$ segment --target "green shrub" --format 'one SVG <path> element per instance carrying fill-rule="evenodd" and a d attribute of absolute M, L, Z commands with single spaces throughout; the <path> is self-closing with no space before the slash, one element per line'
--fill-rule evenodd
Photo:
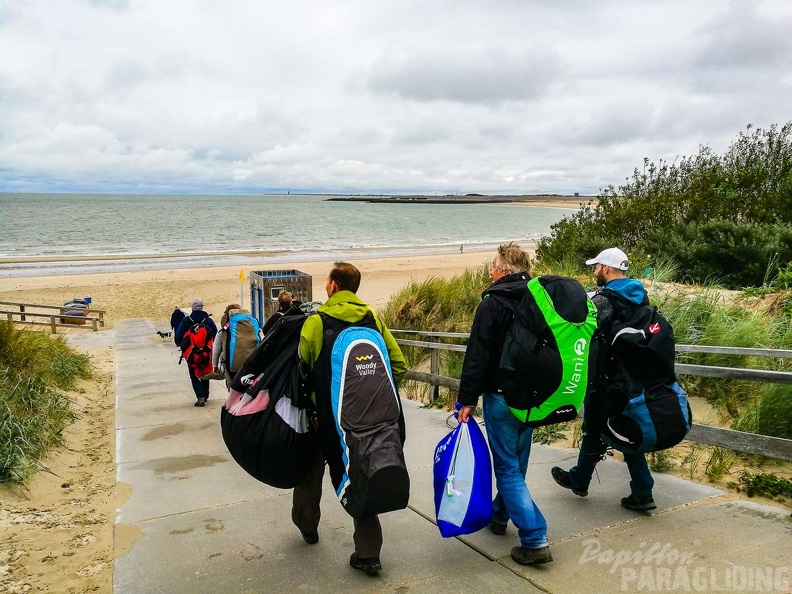
<path fill-rule="evenodd" d="M 533 443 L 536 443 L 548 445 L 558 440 L 566 438 L 568 427 L 566 423 L 557 423 L 543 426 L 533 429 L 532 438 Z"/>
<path fill-rule="evenodd" d="M 738 480 L 739 488 L 745 491 L 750 498 L 756 495 L 768 497 L 772 499 L 776 498 L 783 502 L 787 498 L 792 497 L 792 481 L 769 473 L 758 473 L 754 474 L 747 471 L 744 471 Z"/>
<path fill-rule="evenodd" d="M 17 331 L 9 322 L 0 322 L 0 482 L 9 481 L 22 483 L 40 468 L 40 461 L 51 448 L 63 445 L 63 430 L 76 419 L 70 399 L 58 391 L 72 389 L 79 378 L 88 378 L 91 374 L 89 357 L 74 352 L 61 337 L 54 338 L 41 332 Z"/>
<path fill-rule="evenodd" d="M 666 450 L 660 451 L 650 452 L 647 457 L 648 466 L 652 472 L 664 472 L 674 467 L 674 464 L 672 459 Z"/>
<path fill-rule="evenodd" d="M 766 286 L 778 273 L 778 261 L 792 261 L 792 231 L 788 223 L 778 224 L 739 222 L 723 219 L 712 219 L 707 221 L 676 225 L 670 228 L 654 230 L 646 236 L 642 245 L 652 253 L 661 252 L 667 258 L 674 260 L 678 267 L 676 280 L 699 283 L 718 283 L 730 288 L 737 288 L 745 286 Z"/>
<path fill-rule="evenodd" d="M 731 288 L 764 282 L 769 258 L 778 251 L 781 263 L 792 261 L 792 241 L 789 228 L 792 221 L 792 122 L 780 127 L 773 125 L 766 129 L 747 128 L 722 155 L 716 155 L 707 147 L 700 148 L 698 154 L 671 164 L 661 161 L 657 165 L 644 158 L 643 166 L 617 188 L 610 186 L 601 191 L 596 204 L 585 204 L 576 212 L 553 225 L 550 236 L 542 239 L 537 248 L 537 259 L 551 266 L 567 261 L 575 263 L 582 270 L 584 260 L 604 248 L 615 245 L 627 251 L 631 258 L 641 254 L 659 254 L 678 263 L 678 274 L 672 280 L 683 282 L 720 282 Z"/>

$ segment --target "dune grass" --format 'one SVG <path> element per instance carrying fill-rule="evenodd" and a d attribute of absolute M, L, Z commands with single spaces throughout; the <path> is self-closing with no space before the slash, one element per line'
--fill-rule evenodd
<path fill-rule="evenodd" d="M 2 321 L 0 325 L 0 482 L 24 483 L 30 476 L 42 468 L 41 461 L 48 451 L 63 444 L 63 430 L 76 419 L 71 400 L 62 392 L 74 388 L 78 379 L 91 377 L 90 358 L 86 355 L 77 353 L 60 337 L 53 337 L 43 332 L 14 329 L 12 324 Z"/>
<path fill-rule="evenodd" d="M 790 291 L 760 297 L 724 292 L 717 285 L 699 286 L 666 285 L 662 280 L 673 276 L 672 264 L 656 258 L 650 281 L 650 299 L 672 323 L 677 343 L 745 347 L 792 349 L 792 314 L 785 305 L 790 301 Z M 435 278 L 409 285 L 392 297 L 382 313 L 389 328 L 454 332 L 469 332 L 482 291 L 490 284 L 488 269 L 483 267 L 449 279 Z M 707 398 L 736 429 L 792 439 L 792 386 L 736 380 L 682 376 L 681 381 L 690 395 Z M 695 364 L 792 371 L 792 360 L 788 359 L 692 353 L 678 355 L 680 361 Z M 463 355 L 441 350 L 441 375 L 460 377 Z M 427 349 L 404 348 L 410 368 L 426 370 L 429 354 Z M 555 262 L 552 270 L 540 263 L 534 266 L 533 274 L 572 274 L 576 264 L 570 261 L 558 268 Z M 442 399 L 437 405 L 450 407 L 456 396 L 455 392 L 441 390 Z M 596 288 L 592 278 L 577 276 L 588 290 Z"/>

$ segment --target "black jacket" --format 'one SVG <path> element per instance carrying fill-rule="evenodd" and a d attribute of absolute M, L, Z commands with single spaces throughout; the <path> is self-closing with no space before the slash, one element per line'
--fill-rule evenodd
<path fill-rule="evenodd" d="M 301 301 L 294 300 L 286 307 L 281 307 L 268 318 L 262 329 L 262 334 L 266 336 L 278 320 L 284 316 L 295 315 L 305 315 L 300 309 Z"/>
<path fill-rule="evenodd" d="M 499 366 L 504 342 L 513 320 L 513 310 L 504 302 L 511 302 L 515 307 L 524 296 L 530 276 L 524 273 L 511 273 L 495 282 L 482 293 L 482 300 L 477 309 L 472 326 L 462 370 L 458 400 L 463 406 L 475 406 L 481 393 L 497 393 L 499 386 Z"/>

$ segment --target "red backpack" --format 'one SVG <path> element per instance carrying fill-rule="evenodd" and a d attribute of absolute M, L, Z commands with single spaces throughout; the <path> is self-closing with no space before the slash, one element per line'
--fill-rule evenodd
<path fill-rule="evenodd" d="M 186 361 L 188 365 L 194 372 L 197 377 L 201 377 L 205 375 L 209 374 L 213 371 L 212 358 L 212 351 L 214 336 L 210 328 L 206 325 L 204 320 L 190 326 L 184 334 L 181 343 L 182 358 Z"/>

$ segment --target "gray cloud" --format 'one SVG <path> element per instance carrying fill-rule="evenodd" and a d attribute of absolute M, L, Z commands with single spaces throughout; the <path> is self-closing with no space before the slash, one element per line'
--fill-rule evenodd
<path fill-rule="evenodd" d="M 671 160 L 707 144 L 719 152 L 749 122 L 760 127 L 787 121 L 792 111 L 791 5 L 784 0 L 641 3 L 625 0 L 586 2 L 439 0 L 430 4 L 419 0 L 347 1 L 331 5 L 314 0 L 290 4 L 258 3 L 248 0 L 213 3 L 173 0 L 164 3 L 80 0 L 0 2 L 0 190 L 94 191 L 255 192 L 280 190 L 374 192 L 595 192 L 604 185 L 621 183 L 644 158 Z"/>
<path fill-rule="evenodd" d="M 547 93 L 552 82 L 560 75 L 561 61 L 556 53 L 541 47 L 524 46 L 519 48 L 506 49 L 495 43 L 485 45 L 469 44 L 459 38 L 449 47 L 426 46 L 401 48 L 390 47 L 373 63 L 368 77 L 370 89 L 380 93 L 393 93 L 406 98 L 421 101 L 447 101 L 469 103 L 483 103 L 533 100 Z"/>

